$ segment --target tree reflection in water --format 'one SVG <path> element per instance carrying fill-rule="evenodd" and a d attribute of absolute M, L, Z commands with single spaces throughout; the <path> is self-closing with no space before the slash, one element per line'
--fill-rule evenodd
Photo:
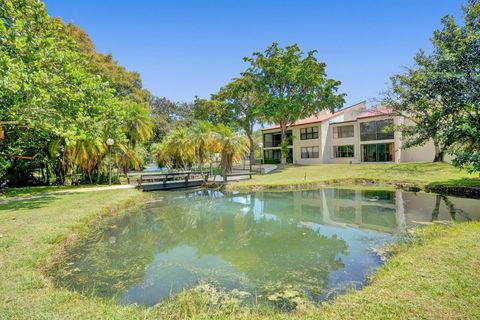
<path fill-rule="evenodd" d="M 188 246 L 194 248 L 198 257 L 211 256 L 218 257 L 233 267 L 239 279 L 243 277 L 260 294 L 269 294 L 287 286 L 313 296 L 319 296 L 328 286 L 328 274 L 344 266 L 338 254 L 347 254 L 347 243 L 335 235 L 326 236 L 310 228 L 306 228 L 290 215 L 278 215 L 274 217 L 260 216 L 254 212 L 255 204 L 259 202 L 254 195 L 242 196 L 247 203 L 236 202 L 233 196 L 226 196 L 210 192 L 206 194 L 187 195 L 183 198 L 170 200 L 170 204 L 154 207 L 146 208 L 141 211 L 110 219 L 87 235 L 69 251 L 65 260 L 57 265 L 54 272 L 56 283 L 84 293 L 90 293 L 101 296 L 119 296 L 128 288 L 136 284 L 142 283 L 146 269 L 154 260 L 155 255 L 162 252 L 168 252 L 180 246 Z M 199 281 L 210 281 L 207 270 L 188 270 L 194 274 Z M 207 279 L 202 279 L 203 273 Z"/>
<path fill-rule="evenodd" d="M 116 298 L 121 302 L 151 305 L 183 289 L 188 289 L 200 283 L 208 283 L 226 291 L 236 289 L 247 291 L 255 296 L 269 297 L 287 289 L 318 300 L 332 290 L 352 282 L 362 283 L 367 272 L 380 264 L 378 257 L 372 254 L 372 247 L 377 247 L 392 239 L 392 234 L 402 232 L 409 222 L 406 218 L 425 221 L 438 218 L 443 200 L 453 219 L 468 216 L 445 196 L 417 195 L 398 191 L 369 191 L 338 189 L 321 189 L 295 192 L 234 193 L 228 194 L 207 190 L 191 192 L 164 192 L 151 194 L 155 199 L 147 203 L 140 209 L 101 221 L 68 250 L 64 259 L 58 260 L 48 272 L 56 284 L 87 294 Z M 457 198 L 454 203 L 464 205 Z"/>

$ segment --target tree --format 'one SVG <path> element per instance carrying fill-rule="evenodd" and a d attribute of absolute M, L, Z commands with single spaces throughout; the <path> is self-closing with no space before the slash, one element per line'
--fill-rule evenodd
<path fill-rule="evenodd" d="M 222 124 L 235 128 L 238 126 L 235 122 L 235 115 L 230 105 L 226 104 L 225 102 L 215 98 L 213 93 L 209 99 L 205 99 L 197 97 L 196 96 L 193 105 L 193 115 L 194 119 L 201 121 L 206 121 L 210 123 L 215 125 Z"/>
<path fill-rule="evenodd" d="M 338 88 L 341 82 L 327 78 L 325 70 L 326 64 L 318 61 L 315 55 L 317 51 L 311 51 L 305 56 L 297 45 L 291 45 L 281 49 L 277 43 L 273 43 L 263 53 L 255 52 L 251 58 L 243 58 L 251 65 L 243 75 L 252 79 L 261 105 L 261 112 L 268 120 L 279 124 L 281 129 L 281 140 L 283 145 L 287 144 L 286 133 L 288 128 L 299 119 L 315 115 L 324 109 L 333 110 L 344 105 L 344 94 L 337 94 Z M 286 154 L 282 151 L 282 164 L 286 164 Z"/>
<path fill-rule="evenodd" d="M 135 148 L 138 142 L 142 142 L 147 141 L 152 138 L 153 134 L 153 124 L 150 117 L 149 110 L 140 104 L 127 101 L 123 107 L 125 112 L 124 125 L 124 132 L 125 132 L 131 148 Z"/>
<path fill-rule="evenodd" d="M 230 119 L 230 123 L 233 123 L 235 127 L 242 129 L 249 141 L 250 167 L 255 163 L 255 152 L 256 146 L 253 135 L 254 131 L 254 126 L 262 120 L 263 116 L 261 112 L 259 95 L 255 89 L 255 84 L 253 80 L 250 76 L 246 75 L 246 76 L 235 79 L 220 89 L 218 93 L 212 96 L 212 100 L 219 101 L 224 104 L 224 107 L 220 109 L 225 111 Z"/>
<path fill-rule="evenodd" d="M 193 107 L 191 103 L 181 102 L 174 102 L 166 98 L 163 98 L 152 96 L 150 103 L 151 118 L 154 125 L 153 131 L 155 140 L 159 141 L 173 129 L 179 127 L 188 125 L 192 123 L 192 119 Z"/>
<path fill-rule="evenodd" d="M 195 151 L 189 139 L 190 137 L 190 130 L 186 127 L 179 127 L 170 131 L 163 139 L 160 143 L 156 143 L 151 146 L 151 152 L 157 161 L 159 166 L 188 169 L 195 161 Z"/>
<path fill-rule="evenodd" d="M 191 145 L 201 172 L 203 173 L 205 161 L 206 161 L 212 152 L 215 143 L 213 133 L 213 127 L 210 123 L 202 121 L 198 121 L 193 124 L 189 129 L 189 136 L 187 144 Z"/>
<path fill-rule="evenodd" d="M 480 64 L 480 2 L 470 0 L 464 8 L 464 25 L 458 25 L 452 16 L 447 16 L 442 19 L 443 28 L 433 33 L 432 42 L 434 49 L 432 53 L 428 55 L 422 50 L 414 58 L 415 64 L 404 72 L 392 77 L 392 87 L 384 98 L 385 103 L 393 107 L 396 112 L 412 121 L 413 125 L 404 125 L 400 127 L 404 136 L 408 139 L 405 147 L 423 144 L 432 139 L 438 150 L 435 160 L 442 160 L 445 152 L 458 155 L 455 165 L 468 167 L 470 171 L 477 171 L 480 166 L 474 164 L 479 158 L 475 155 L 480 149 L 480 80 L 479 76 Z"/>
<path fill-rule="evenodd" d="M 96 51 L 95 46 L 87 33 L 78 26 L 72 23 L 65 24 L 59 18 L 55 18 L 63 24 L 65 33 L 75 40 L 81 53 L 87 57 L 92 67 L 96 69 L 97 73 L 101 74 L 104 79 L 114 88 L 117 96 L 128 99 L 134 102 L 142 104 L 147 104 L 150 99 L 150 93 L 142 87 L 142 82 L 140 76 L 137 72 L 133 72 L 126 70 L 126 68 L 118 64 L 113 58 L 111 53 L 105 55 Z"/>
<path fill-rule="evenodd" d="M 247 142 L 244 136 L 236 134 L 228 127 L 220 124 L 215 127 L 214 132 L 214 138 L 217 145 L 218 150 L 221 155 L 221 159 L 220 166 L 224 174 L 228 173 L 232 171 L 233 163 L 239 162 L 247 151 Z"/>
<path fill-rule="evenodd" d="M 243 158 L 248 144 L 245 136 L 222 124 L 214 125 L 208 122 L 202 121 L 198 121 L 189 127 L 182 127 L 174 129 L 159 143 L 152 145 L 151 151 L 160 166 L 189 169 L 193 164 L 197 164 L 203 173 L 205 161 L 214 153 L 220 153 L 221 157 L 221 161 L 220 165 L 224 173 L 231 172 L 233 164 Z"/>
<path fill-rule="evenodd" d="M 25 0 L 0 0 L 0 73 L 2 77 L 0 84 L 0 121 L 14 124 L 1 127 L 5 132 L 5 138 L 0 140 L 1 152 L 9 157 L 1 162 L 1 166 L 13 186 L 41 183 L 49 185 L 51 175 L 56 178 L 56 183 L 64 184 L 69 174 L 74 180 L 79 172 L 84 180 L 92 180 L 92 174 L 97 174 L 97 181 L 106 171 L 103 161 L 106 155 L 105 138 L 115 138 L 116 146 L 129 146 L 136 150 L 133 146 L 148 139 L 149 131 L 148 92 L 142 89 L 138 74 L 130 73 L 111 59 L 96 59 L 103 56 L 96 53 L 86 33 L 76 41 L 63 23 L 48 16 L 42 2 Z M 77 29 L 78 36 L 84 31 Z M 36 173 L 41 170 L 41 179 Z"/>

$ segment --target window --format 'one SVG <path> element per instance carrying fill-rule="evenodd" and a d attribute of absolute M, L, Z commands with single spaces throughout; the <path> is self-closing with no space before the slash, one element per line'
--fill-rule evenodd
<path fill-rule="evenodd" d="M 301 157 L 302 159 L 315 158 L 319 158 L 319 147 L 302 147 L 301 150 Z"/>
<path fill-rule="evenodd" d="M 307 128 L 301 128 L 300 131 L 300 138 L 301 140 L 318 139 L 318 135 L 319 129 L 318 127 L 309 127 Z"/>
<path fill-rule="evenodd" d="M 281 150 L 279 149 L 272 149 L 268 150 L 264 150 L 264 162 L 267 163 L 280 163 L 281 159 Z M 293 156 L 292 149 L 290 148 L 287 153 L 286 158 L 287 163 L 292 163 L 293 161 Z"/>
<path fill-rule="evenodd" d="M 333 149 L 334 158 L 345 158 L 354 157 L 354 146 L 352 145 L 346 145 L 342 146 L 334 146 Z"/>
<path fill-rule="evenodd" d="M 263 136 L 264 142 L 263 140 L 264 147 L 279 147 L 281 144 L 281 134 L 280 132 L 277 132 L 273 133 L 265 133 Z M 292 138 L 292 133 L 291 131 L 287 131 L 286 135 L 289 140 L 289 145 L 292 145 L 292 141 L 291 136 Z"/>
<path fill-rule="evenodd" d="M 336 221 L 353 223 L 356 222 L 356 208 L 351 206 L 338 206 L 334 207 L 333 217 L 331 218 Z"/>
<path fill-rule="evenodd" d="M 354 135 L 354 126 L 352 125 L 345 125 L 347 126 L 343 126 L 333 127 L 333 137 L 334 139 L 343 138 L 353 137 Z"/>
<path fill-rule="evenodd" d="M 388 143 L 384 144 L 362 144 L 362 162 L 389 162 L 393 161 L 394 155 L 394 143 Z"/>
<path fill-rule="evenodd" d="M 360 137 L 361 141 L 384 140 L 390 139 L 394 139 L 394 134 L 393 130 L 385 131 L 386 127 L 393 125 L 393 119 L 388 119 L 386 120 L 382 120 L 360 123 Z"/>
<path fill-rule="evenodd" d="M 356 192 L 355 190 L 347 189 L 334 189 L 334 197 L 335 199 L 346 200 L 355 200 L 356 198 Z"/>
<path fill-rule="evenodd" d="M 264 150 L 264 158 L 266 161 L 271 160 L 280 160 L 281 158 L 281 151 L 278 149 L 274 149 L 276 150 Z"/>

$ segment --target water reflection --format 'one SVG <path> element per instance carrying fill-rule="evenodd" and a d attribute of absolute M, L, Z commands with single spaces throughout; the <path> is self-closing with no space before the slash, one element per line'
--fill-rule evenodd
<path fill-rule="evenodd" d="M 247 292 L 252 296 L 268 297 L 286 288 L 315 300 L 325 299 L 332 293 L 347 287 L 359 288 L 364 281 L 365 275 L 380 264 L 379 258 L 372 253 L 372 248 L 381 246 L 403 232 L 408 225 L 416 222 L 450 218 L 460 220 L 475 218 L 469 215 L 478 207 L 479 201 L 397 191 L 370 191 L 339 189 L 313 190 L 288 192 L 238 193 L 224 194 L 220 192 L 206 190 L 191 192 L 171 192 L 151 193 L 152 197 L 141 210 L 107 220 L 93 230 L 68 252 L 67 259 L 59 263 L 51 273 L 57 285 L 71 288 L 87 294 L 116 297 L 120 303 L 136 303 L 152 305 L 183 289 L 192 287 L 200 283 L 209 283 L 227 291 L 235 289 Z"/>

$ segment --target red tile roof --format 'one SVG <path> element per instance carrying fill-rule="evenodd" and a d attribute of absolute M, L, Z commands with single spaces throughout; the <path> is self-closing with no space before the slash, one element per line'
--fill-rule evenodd
<path fill-rule="evenodd" d="M 389 109 L 383 109 L 379 110 L 372 110 L 366 111 L 358 115 L 357 118 L 358 119 L 373 117 L 384 116 L 390 116 L 394 114 L 393 110 Z"/>
<path fill-rule="evenodd" d="M 341 111 L 331 114 L 323 115 L 319 115 L 303 119 L 297 121 L 293 124 L 290 126 L 296 126 L 309 124 L 318 123 L 328 120 L 337 116 L 341 114 L 343 112 Z M 263 130 L 279 129 L 281 125 L 275 125 L 264 129 L 261 130 Z"/>
<path fill-rule="evenodd" d="M 330 114 L 322 115 L 318 115 L 304 119 L 299 120 L 292 124 L 291 127 L 295 126 L 311 124 L 323 122 L 329 120 L 338 116 L 342 114 L 346 110 L 352 107 L 356 106 L 360 104 L 364 104 L 364 101 L 338 111 L 334 113 Z M 394 115 L 394 111 L 389 108 L 384 109 L 376 109 L 364 111 L 358 115 L 355 119 L 350 121 L 355 121 L 358 119 L 373 117 L 386 116 L 390 116 Z M 277 129 L 281 128 L 279 125 L 275 125 L 261 130 L 263 131 Z"/>

